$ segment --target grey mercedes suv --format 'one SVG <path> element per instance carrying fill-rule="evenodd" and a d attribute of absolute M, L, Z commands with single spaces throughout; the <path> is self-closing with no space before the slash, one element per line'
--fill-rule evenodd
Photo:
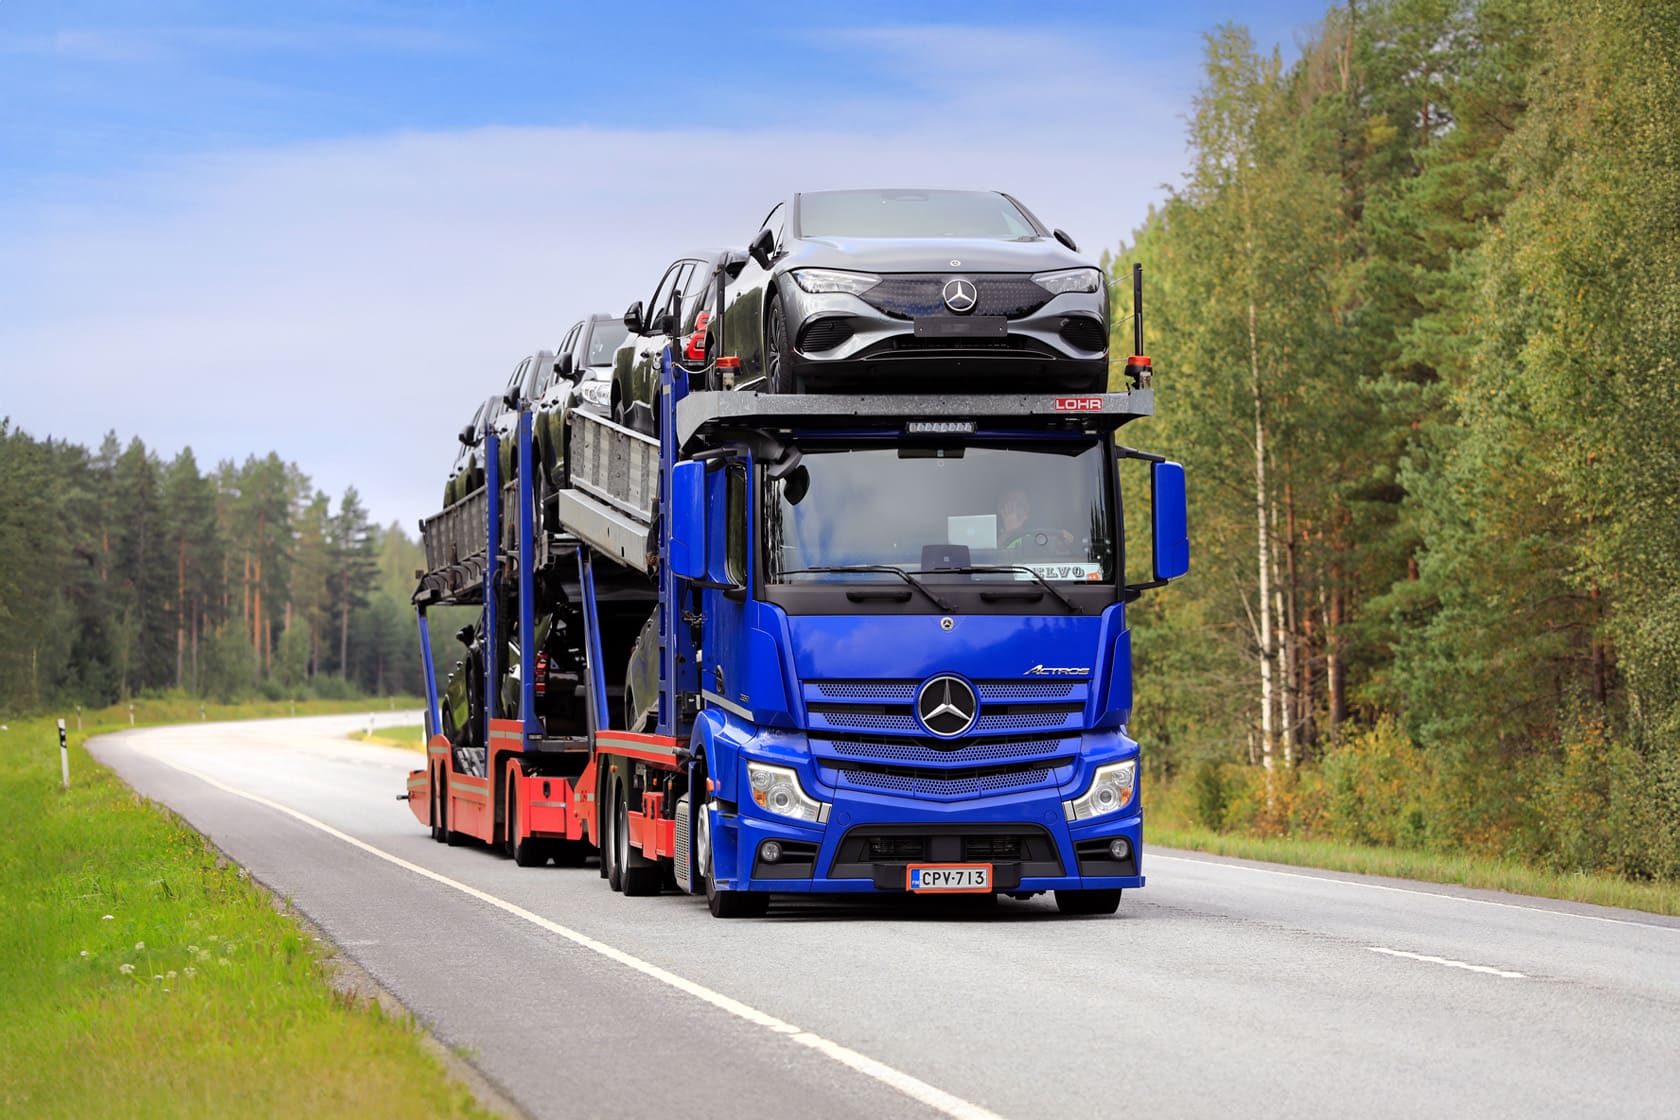
<path fill-rule="evenodd" d="M 718 353 L 740 358 L 738 384 L 780 393 L 845 388 L 934 388 L 996 380 L 1013 387 L 1099 392 L 1107 388 L 1109 323 L 1106 278 L 1096 263 L 1079 254 L 1071 236 L 1048 228 L 1010 195 L 992 191 L 875 189 L 801 192 L 773 208 L 748 247 L 751 260 L 727 283 L 721 340 L 709 340 Z"/>

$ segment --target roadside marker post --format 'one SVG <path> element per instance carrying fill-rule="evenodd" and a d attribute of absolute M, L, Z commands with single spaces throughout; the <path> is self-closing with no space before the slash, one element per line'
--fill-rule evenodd
<path fill-rule="evenodd" d="M 69 787 L 69 770 L 66 725 L 65 719 L 59 718 L 57 723 L 61 752 L 61 762 L 62 784 L 63 789 L 67 791 Z"/>
<path fill-rule="evenodd" d="M 130 719 L 131 727 L 135 726 L 135 718 L 134 705 L 131 701 L 128 706 L 128 712 Z"/>

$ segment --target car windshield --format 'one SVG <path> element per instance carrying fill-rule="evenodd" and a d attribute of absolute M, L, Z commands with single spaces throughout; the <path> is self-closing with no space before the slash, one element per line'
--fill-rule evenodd
<path fill-rule="evenodd" d="M 628 333 L 627 329 L 621 321 L 613 320 L 603 320 L 595 323 L 591 330 L 586 364 L 593 367 L 612 365 L 617 351 L 624 343 Z"/>
<path fill-rule="evenodd" d="M 812 570 L 890 565 L 914 573 L 937 573 L 942 569 L 1000 567 L 1005 571 L 932 575 L 929 580 L 1033 580 L 1108 582 L 1114 578 L 1114 550 L 1103 448 L 1093 439 L 1026 447 L 977 441 L 964 445 L 899 446 L 860 450 L 804 447 L 801 465 L 782 480 L 765 484 L 764 576 L 769 583 L 898 579 L 889 572 Z"/>
<path fill-rule="evenodd" d="M 1004 195 L 994 192 L 938 190 L 854 190 L 805 193 L 799 197 L 798 224 L 800 237 L 897 238 L 968 238 L 1013 240 L 1038 236 L 1031 220 Z"/>

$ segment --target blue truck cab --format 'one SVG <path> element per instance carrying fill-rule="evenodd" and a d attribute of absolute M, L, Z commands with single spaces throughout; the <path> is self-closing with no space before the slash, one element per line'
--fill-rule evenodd
<path fill-rule="evenodd" d="M 777 397 L 748 393 L 689 393 L 672 383 L 670 401 L 669 568 L 686 606 L 673 671 L 697 697 L 685 732 L 698 773 L 684 815 L 694 817 L 694 862 L 715 893 L 986 892 L 1022 897 L 1053 890 L 1064 911 L 1112 913 L 1123 889 L 1143 886 L 1138 744 L 1126 733 L 1133 702 L 1128 600 L 1188 569 L 1182 467 L 1117 445 L 1119 425 L 1153 411 L 1150 390 L 1090 396 Z M 1150 461 L 1154 580 L 1128 587 L 1120 464 L 1127 457 Z"/>

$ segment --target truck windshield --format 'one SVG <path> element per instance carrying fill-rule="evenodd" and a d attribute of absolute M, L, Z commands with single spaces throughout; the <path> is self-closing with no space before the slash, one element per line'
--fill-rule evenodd
<path fill-rule="evenodd" d="M 902 580 L 880 571 L 835 571 L 831 569 L 892 565 L 936 583 L 951 581 L 1021 581 L 1112 582 L 1115 556 L 1105 460 L 1100 442 L 1083 440 L 1025 448 L 985 442 L 867 449 L 803 447 L 802 465 L 785 479 L 766 483 L 764 579 L 771 583 Z"/>
<path fill-rule="evenodd" d="M 800 196 L 798 215 L 799 236 L 807 238 L 834 237 L 863 238 L 969 238 L 1015 240 L 1037 236 L 1033 223 L 1001 193 L 980 191 L 926 190 L 854 190 L 804 193 Z"/>

